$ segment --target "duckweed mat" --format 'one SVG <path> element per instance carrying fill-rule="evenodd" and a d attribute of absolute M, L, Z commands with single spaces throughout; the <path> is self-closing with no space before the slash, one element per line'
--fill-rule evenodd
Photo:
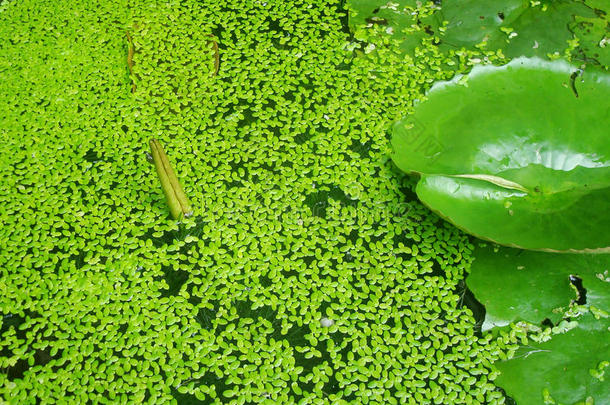
<path fill-rule="evenodd" d="M 389 161 L 388 123 L 405 113 L 433 82 L 467 71 L 475 59 L 489 56 L 461 50 L 442 54 L 426 37 L 411 57 L 357 41 L 349 33 L 345 4 L 339 1 L 64 1 L 11 0 L 0 2 L 0 222 L 0 312 L 0 401 L 13 404 L 56 403 L 261 403 L 342 404 L 505 403 L 506 397 L 493 383 L 497 373 L 491 364 L 516 349 L 516 332 L 480 335 L 480 324 L 465 303 L 469 295 L 462 281 L 471 261 L 472 246 L 466 236 L 425 209 L 411 192 L 413 183 Z M 149 139 L 157 138 L 163 145 L 191 203 L 194 214 L 180 221 L 171 220 L 154 167 L 147 159 Z"/>

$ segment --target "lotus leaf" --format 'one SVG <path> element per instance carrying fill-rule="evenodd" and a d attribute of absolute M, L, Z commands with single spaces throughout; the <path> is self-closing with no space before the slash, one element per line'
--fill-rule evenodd
<path fill-rule="evenodd" d="M 577 325 L 566 332 L 554 335 L 551 340 L 541 343 L 532 343 L 521 348 L 512 359 L 495 364 L 501 373 L 495 381 L 520 405 L 548 403 L 563 403 L 568 404 L 581 403 L 610 404 L 610 391 L 608 387 L 608 366 L 610 358 L 609 329 L 610 325 L 609 318 L 598 320 L 591 314 L 585 314 L 577 318 Z"/>
<path fill-rule="evenodd" d="M 421 174 L 416 190 L 419 198 L 432 209 L 459 227 L 477 236 L 505 245 L 530 249 L 561 251 L 607 251 L 610 244 L 610 215 L 606 207 L 610 197 L 610 145 L 607 141 L 607 129 L 610 123 L 610 74 L 592 69 L 581 71 L 564 61 L 547 61 L 537 58 L 518 58 L 503 66 L 477 66 L 466 76 L 459 76 L 450 81 L 435 84 L 429 92 L 427 100 L 416 104 L 413 113 L 395 123 L 392 136 L 393 160 L 401 170 Z"/>
<path fill-rule="evenodd" d="M 416 0 L 403 0 L 396 3 L 393 7 L 388 7 L 388 1 L 384 0 L 348 0 L 347 4 L 349 11 L 349 26 L 350 30 L 355 31 L 368 23 L 372 24 L 376 23 L 382 25 L 396 24 L 400 15 L 398 11 L 407 6 L 416 7 Z"/>
<path fill-rule="evenodd" d="M 372 28 L 377 27 L 400 43 L 400 50 L 405 53 L 411 54 L 417 46 L 421 44 L 422 38 L 434 34 L 440 25 L 441 21 L 435 12 L 419 10 L 421 3 L 415 0 L 401 0 L 397 1 L 377 0 L 372 1 L 366 0 L 348 0 L 350 30 L 354 33 L 355 38 L 366 41 Z"/>
<path fill-rule="evenodd" d="M 580 40 L 580 48 L 585 59 L 594 59 L 607 68 L 610 64 L 610 24 L 607 18 L 575 16 L 574 21 L 570 24 L 570 28 Z"/>
<path fill-rule="evenodd" d="M 553 312 L 554 309 L 566 304 L 574 297 L 574 293 L 570 287 L 569 274 L 564 267 L 557 268 L 552 266 L 547 267 L 545 259 L 558 257 L 556 253 L 534 252 L 538 255 L 527 255 L 532 251 L 524 251 L 520 249 L 506 248 L 495 249 L 488 246 L 475 249 L 475 259 L 467 283 L 470 289 L 474 292 L 477 299 L 485 306 L 486 314 L 482 329 L 487 330 L 496 326 L 504 326 L 518 320 L 523 320 L 534 323 L 540 323 L 546 316 L 554 322 L 560 320 L 560 314 Z M 558 256 L 563 259 L 563 255 Z"/>
<path fill-rule="evenodd" d="M 536 404 L 553 399 L 562 403 L 573 403 L 593 398 L 598 403 L 608 403 L 610 394 L 603 383 L 604 369 L 610 357 L 610 346 L 608 339 L 610 300 L 609 278 L 610 254 L 562 254 L 530 251 L 480 244 L 474 251 L 475 258 L 467 283 L 478 300 L 486 306 L 486 316 L 483 329 L 524 321 L 537 324 L 548 318 L 557 326 L 550 340 L 542 343 L 530 342 L 519 349 L 514 358 L 495 364 L 502 373 L 496 381 L 520 404 Z M 571 303 L 577 301 L 583 304 L 577 309 L 585 313 L 571 322 L 558 323 Z M 570 275 L 581 279 L 580 289 L 576 291 L 570 287 Z"/>
<path fill-rule="evenodd" d="M 610 267 L 610 254 L 562 254 L 521 250 L 512 248 L 490 246 L 482 244 L 475 249 L 474 254 L 475 259 L 466 283 L 479 301 L 485 306 L 486 312 L 483 331 L 496 326 L 502 326 L 518 321 L 525 321 L 536 324 L 547 318 L 556 324 L 561 318 L 561 311 L 555 309 L 567 307 L 571 300 L 577 299 L 577 294 L 570 285 L 570 275 L 579 277 L 586 292 L 586 300 L 589 305 L 605 310 L 610 309 L 610 293 L 607 283 L 602 280 L 607 276 L 607 271 Z"/>
<path fill-rule="evenodd" d="M 508 57 L 531 56 L 543 57 L 549 54 L 561 54 L 568 46 L 568 41 L 574 38 L 569 26 L 578 18 L 589 18 L 595 21 L 601 21 L 592 9 L 581 3 L 569 0 L 531 2 L 527 0 L 495 0 L 482 2 L 475 0 L 448 0 L 443 2 L 442 12 L 443 18 L 449 22 L 443 40 L 444 44 L 469 47 L 481 44 L 488 49 L 501 49 Z"/>
<path fill-rule="evenodd" d="M 583 2 L 568 0 L 542 1 L 533 2 L 528 0 L 444 0 L 441 7 L 422 7 L 422 3 L 411 0 L 385 1 L 349 0 L 349 26 L 357 40 L 368 40 L 373 27 L 380 27 L 394 39 L 400 41 L 400 50 L 410 55 L 426 36 L 436 35 L 435 44 L 442 50 L 465 48 L 471 49 L 479 48 L 492 51 L 500 50 L 508 57 L 534 56 L 558 58 L 567 50 L 572 52 L 578 59 L 607 65 L 610 60 L 610 48 L 607 44 L 608 23 L 606 14 L 597 10 L 603 8 L 598 0 Z"/>

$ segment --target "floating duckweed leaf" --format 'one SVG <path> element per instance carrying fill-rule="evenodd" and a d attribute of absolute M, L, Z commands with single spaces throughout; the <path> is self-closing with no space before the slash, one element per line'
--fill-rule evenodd
<path fill-rule="evenodd" d="M 610 197 L 610 150 L 605 139 L 608 117 L 606 100 L 610 99 L 610 76 L 596 71 L 586 71 L 578 78 L 577 69 L 562 61 L 546 62 L 539 59 L 520 58 L 502 67 L 487 66 L 473 69 L 465 83 L 458 79 L 438 84 L 429 91 L 428 100 L 418 103 L 413 113 L 394 124 L 392 142 L 394 150 L 392 158 L 401 170 L 422 174 L 416 190 L 420 199 L 434 210 L 466 231 L 501 244 L 533 249 L 602 251 L 610 246 L 610 218 L 605 208 Z"/>

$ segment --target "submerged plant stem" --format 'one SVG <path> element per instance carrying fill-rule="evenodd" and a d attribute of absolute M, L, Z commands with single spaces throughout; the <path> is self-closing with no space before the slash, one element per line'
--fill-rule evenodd
<path fill-rule="evenodd" d="M 171 215 L 174 219 L 178 219 L 184 216 L 189 216 L 193 213 L 190 205 L 181 185 L 173 169 L 170 164 L 167 156 L 162 146 L 156 139 L 151 139 L 150 144 L 154 164 L 162 186 Z"/>
<path fill-rule="evenodd" d="M 129 32 L 130 31 L 126 31 L 126 35 L 128 42 L 128 46 L 127 63 L 132 81 L 132 93 L 134 93 L 136 89 L 136 85 L 133 76 L 133 59 L 135 51 L 135 46 L 134 46 L 132 38 Z"/>
<path fill-rule="evenodd" d="M 210 41 L 214 50 L 215 54 L 214 69 L 214 75 L 215 77 L 218 73 L 219 69 L 219 61 L 220 63 L 219 56 L 219 51 L 218 44 L 215 39 L 214 39 Z"/>

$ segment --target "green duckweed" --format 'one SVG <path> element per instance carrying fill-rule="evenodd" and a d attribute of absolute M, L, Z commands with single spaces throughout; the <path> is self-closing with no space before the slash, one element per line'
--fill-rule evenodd
<path fill-rule="evenodd" d="M 351 37 L 342 1 L 166 1 L 8 1 L 0 3 L 0 166 L 1 246 L 0 397 L 6 403 L 301 403 L 504 403 L 504 395 L 494 384 L 493 361 L 509 356 L 519 339 L 514 330 L 481 337 L 472 311 L 464 305 L 462 280 L 470 264 L 473 247 L 466 236 L 425 209 L 411 193 L 413 182 L 393 167 L 388 155 L 387 124 L 406 112 L 433 82 L 470 69 L 474 57 L 501 62 L 501 55 L 461 49 L 442 52 L 425 37 L 412 55 L 393 52 L 390 38 L 371 35 L 369 44 Z M 180 220 L 171 219 L 153 166 L 147 161 L 148 139 L 156 138 L 171 152 L 172 162 L 194 214 Z M 420 5 L 424 15 L 432 3 Z M 132 67 L 126 63 L 132 46 Z"/>

